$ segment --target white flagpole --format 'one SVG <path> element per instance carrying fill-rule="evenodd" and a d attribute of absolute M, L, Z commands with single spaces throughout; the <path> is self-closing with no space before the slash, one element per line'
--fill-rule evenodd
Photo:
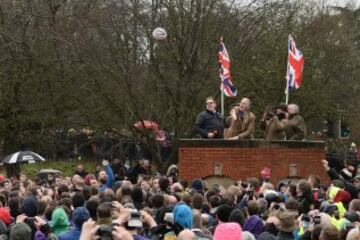
<path fill-rule="evenodd" d="M 286 90 L 285 88 L 286 102 L 285 100 L 286 105 L 288 105 L 289 99 L 289 83 L 288 74 L 289 68 L 288 64 L 289 54 L 289 41 L 291 37 L 291 36 L 289 33 L 288 40 L 287 48 L 288 50 L 287 67 L 286 80 Z"/>
<path fill-rule="evenodd" d="M 224 90 L 223 79 L 221 79 L 221 113 L 224 117 Z M 220 39 L 220 43 L 224 42 L 223 41 L 223 37 L 221 35 Z"/>
<path fill-rule="evenodd" d="M 221 92 L 221 113 L 224 117 L 224 90 L 223 85 L 222 83 Z"/>
<path fill-rule="evenodd" d="M 289 82 L 287 78 L 287 81 L 285 93 L 286 97 L 286 102 L 285 100 L 286 105 L 288 105 L 289 99 Z"/>

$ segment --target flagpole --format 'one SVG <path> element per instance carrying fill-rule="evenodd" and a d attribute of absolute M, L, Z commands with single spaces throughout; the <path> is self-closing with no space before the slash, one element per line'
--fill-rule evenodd
<path fill-rule="evenodd" d="M 288 105 L 289 99 L 289 81 L 287 78 L 286 93 L 285 91 L 286 98 L 286 102 L 285 100 L 286 105 Z"/>
<path fill-rule="evenodd" d="M 224 90 L 222 85 L 221 92 L 221 113 L 224 117 Z"/>
<path fill-rule="evenodd" d="M 288 41 L 287 47 L 288 45 L 288 51 L 287 66 L 286 82 L 286 88 L 285 92 L 286 98 L 286 102 L 285 100 L 286 105 L 288 105 L 289 99 L 289 84 L 288 71 L 290 71 L 289 68 L 288 64 L 290 63 L 288 63 L 289 59 L 288 61 L 289 57 L 289 39 L 291 38 L 291 34 L 288 35 L 288 39 L 287 43 Z"/>
<path fill-rule="evenodd" d="M 224 117 L 224 90 L 223 79 L 221 79 L 221 113 Z M 224 42 L 223 41 L 223 36 L 221 36 L 220 39 L 220 43 Z"/>

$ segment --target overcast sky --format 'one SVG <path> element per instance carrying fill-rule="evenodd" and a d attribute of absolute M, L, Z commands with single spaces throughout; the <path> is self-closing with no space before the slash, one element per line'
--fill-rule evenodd
<path fill-rule="evenodd" d="M 351 1 L 347 0 L 329 0 L 329 4 L 332 4 L 340 6 L 344 6 L 349 2 L 351 2 L 355 4 L 355 6 L 359 7 L 360 5 L 360 0 L 349 0 Z"/>
<path fill-rule="evenodd" d="M 311 0 L 311 1 L 320 2 L 324 2 L 329 4 L 330 5 L 335 6 L 339 6 L 343 7 L 347 5 L 349 2 L 355 5 L 356 8 L 360 7 L 360 0 Z M 237 0 L 237 2 L 241 4 L 247 5 L 253 0 Z M 308 1 L 310 0 L 301 0 L 304 1 Z M 227 1 L 231 2 L 233 1 L 229 0 Z M 296 1 L 298 0 L 294 0 L 292 1 Z M 272 0 L 267 0 L 270 1 Z"/>

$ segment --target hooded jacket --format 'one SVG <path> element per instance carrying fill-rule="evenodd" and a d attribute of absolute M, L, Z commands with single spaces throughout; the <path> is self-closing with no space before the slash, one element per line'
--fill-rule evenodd
<path fill-rule="evenodd" d="M 52 228 L 52 229 L 56 236 L 58 236 L 62 233 L 67 231 L 69 227 L 69 224 L 68 217 L 64 209 L 62 208 L 58 208 L 53 212 L 50 225 Z"/>
<path fill-rule="evenodd" d="M 22 213 L 29 217 L 34 217 L 37 215 L 38 209 L 38 204 L 37 200 L 35 196 L 31 196 L 27 197 L 23 200 L 21 205 L 21 209 L 20 209 Z"/>
<path fill-rule="evenodd" d="M 81 233 L 81 229 L 84 222 L 90 218 L 90 214 L 88 210 L 84 207 L 79 207 L 77 208 L 76 208 L 72 215 L 72 219 L 73 227 L 70 231 L 62 233 L 58 236 L 58 240 L 79 240 Z"/>

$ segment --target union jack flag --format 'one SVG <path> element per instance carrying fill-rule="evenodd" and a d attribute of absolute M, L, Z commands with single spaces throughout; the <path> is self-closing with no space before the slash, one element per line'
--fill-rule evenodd
<path fill-rule="evenodd" d="M 286 77 L 287 83 L 287 87 L 284 93 L 288 93 L 289 89 L 292 90 L 297 89 L 301 86 L 303 75 L 302 77 L 302 73 L 304 65 L 304 58 L 300 50 L 296 48 L 296 45 L 294 40 L 291 35 L 289 35 L 288 46 L 288 55 L 287 72 Z"/>
<path fill-rule="evenodd" d="M 223 42 L 221 40 L 218 54 L 219 66 L 219 75 L 221 80 L 221 84 L 220 89 L 224 91 L 225 96 L 229 97 L 233 97 L 237 95 L 237 90 L 235 86 L 233 84 L 231 80 L 230 67 L 230 61 L 228 53 Z"/>

